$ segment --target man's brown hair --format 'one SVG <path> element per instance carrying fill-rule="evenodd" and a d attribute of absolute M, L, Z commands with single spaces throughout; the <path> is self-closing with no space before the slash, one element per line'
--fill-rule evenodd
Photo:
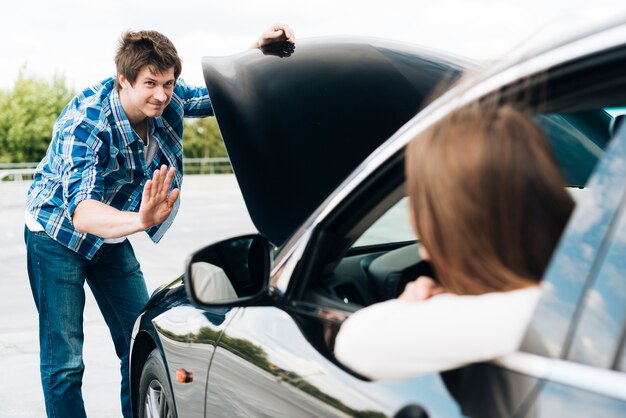
<path fill-rule="evenodd" d="M 164 35 L 156 31 L 127 31 L 120 38 L 115 57 L 115 61 L 117 73 L 123 75 L 132 85 L 136 80 L 137 76 L 142 69 L 147 66 L 154 73 L 162 73 L 172 68 L 174 69 L 174 76 L 177 80 L 182 70 L 182 63 L 172 42 Z M 120 88 L 119 79 L 115 79 L 115 87 L 118 91 Z"/>
<path fill-rule="evenodd" d="M 407 187 L 414 226 L 430 258 L 440 283 L 447 291 L 458 294 L 480 294 L 489 292 L 514 290 L 536 284 L 541 278 L 574 205 L 551 153 L 550 146 L 540 130 L 528 116 L 509 105 L 484 108 L 477 104 L 454 112 L 419 135 L 408 145 L 406 153 Z"/>

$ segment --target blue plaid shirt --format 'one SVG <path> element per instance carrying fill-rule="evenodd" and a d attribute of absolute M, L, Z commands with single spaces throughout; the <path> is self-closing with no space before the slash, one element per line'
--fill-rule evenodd
<path fill-rule="evenodd" d="M 74 98 L 63 110 L 55 124 L 51 143 L 45 156 L 36 169 L 33 183 L 28 191 L 27 210 L 42 226 L 47 234 L 58 242 L 89 259 L 93 257 L 104 241 L 101 237 L 76 231 L 71 221 L 73 213 L 78 203 L 86 199 L 96 200 L 123 211 L 138 211 L 144 185 L 156 168 L 164 163 L 177 169 L 173 187 L 181 187 L 183 174 L 182 151 L 183 117 L 203 117 L 212 115 L 213 111 L 206 88 L 189 87 L 180 78 L 176 83 L 171 100 L 161 116 L 153 119 L 154 130 L 152 138 L 158 142 L 159 147 L 150 166 L 146 165 L 144 157 L 144 143 L 134 131 L 122 108 L 118 93 L 114 87 L 114 78 L 110 78 L 85 90 Z M 165 222 L 146 231 L 154 242 L 158 242 L 172 223 L 176 209 Z"/>

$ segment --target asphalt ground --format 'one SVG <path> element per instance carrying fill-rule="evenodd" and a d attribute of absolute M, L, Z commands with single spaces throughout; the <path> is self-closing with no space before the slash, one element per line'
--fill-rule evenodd
<path fill-rule="evenodd" d="M 0 418 L 45 418 L 45 410 L 39 375 L 39 355 L 37 313 L 28 282 L 23 238 L 24 218 L 24 204 L 29 182 L 0 182 Z M 175 223 L 157 246 L 144 233 L 132 235 L 130 239 L 143 270 L 149 292 L 179 276 L 183 272 L 185 259 L 193 251 L 218 240 L 255 231 L 233 174 L 207 176 L 186 176 L 181 193 L 181 206 Z M 84 354 L 85 372 L 83 380 L 83 395 L 88 416 L 94 418 L 108 418 L 121 417 L 119 402 L 119 364 L 107 328 L 89 289 L 85 286 L 87 298 L 84 314 L 84 329 L 85 333 Z"/>

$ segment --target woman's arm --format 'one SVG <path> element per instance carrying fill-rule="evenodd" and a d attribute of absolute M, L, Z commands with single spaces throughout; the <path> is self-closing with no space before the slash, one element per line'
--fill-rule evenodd
<path fill-rule="evenodd" d="M 355 371 L 374 379 L 396 379 L 407 378 L 418 374 L 452 369 L 466 364 L 488 360 L 507 354 L 518 348 L 540 294 L 539 287 L 508 292 L 484 294 L 479 296 L 463 296 L 442 294 L 421 302 L 409 302 L 393 300 L 370 306 L 355 313 L 343 323 L 335 342 L 335 354 L 338 360 Z"/>

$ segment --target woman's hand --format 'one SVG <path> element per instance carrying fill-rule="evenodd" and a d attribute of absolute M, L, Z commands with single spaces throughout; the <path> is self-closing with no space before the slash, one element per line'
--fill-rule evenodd
<path fill-rule="evenodd" d="M 426 276 L 420 276 L 417 280 L 407 283 L 407 284 L 403 292 L 397 299 L 410 302 L 417 302 L 426 300 L 433 296 L 446 292 L 438 283 L 431 278 Z"/>

